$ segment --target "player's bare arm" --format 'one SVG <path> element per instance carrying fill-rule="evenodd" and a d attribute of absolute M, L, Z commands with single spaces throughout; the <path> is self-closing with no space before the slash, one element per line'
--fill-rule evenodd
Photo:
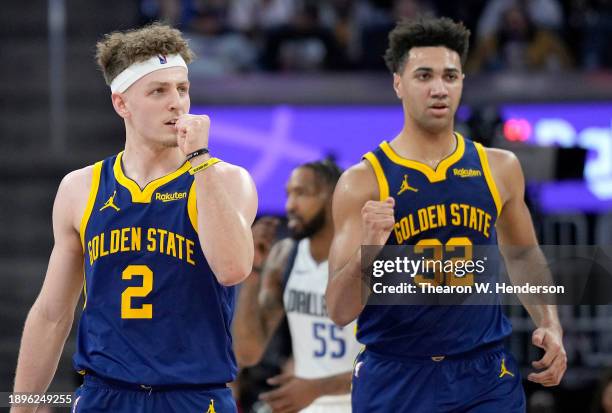
<path fill-rule="evenodd" d="M 335 189 L 333 201 L 333 214 L 335 233 L 329 256 L 329 279 L 326 295 L 326 300 L 329 316 L 336 324 L 344 326 L 357 318 L 363 308 L 361 281 L 361 245 L 385 245 L 394 224 L 393 207 L 393 199 L 389 198 L 383 202 L 380 201 L 378 186 L 375 175 L 371 167 L 365 160 L 344 172 Z"/>
<path fill-rule="evenodd" d="M 262 218 L 256 222 L 253 228 L 253 237 L 255 241 L 256 253 L 256 264 L 251 275 L 242 285 L 233 324 L 234 346 L 236 357 L 241 366 L 250 366 L 258 363 L 263 355 L 268 343 L 279 324 L 284 314 L 284 310 L 282 294 L 282 278 L 294 242 L 290 239 L 285 239 L 274 244 L 268 254 L 262 251 L 261 243 L 272 242 L 278 224 L 271 218 Z M 270 233 L 273 229 L 272 240 L 270 240 Z M 265 255 L 261 260 L 259 255 Z"/>
<path fill-rule="evenodd" d="M 198 231 L 200 243 L 207 261 L 220 283 L 227 286 L 238 284 L 250 274 L 254 255 L 251 227 L 257 211 L 257 194 L 253 180 L 245 169 L 226 163 L 218 163 L 196 173 L 195 177 L 198 217 Z M 180 116 L 176 123 L 178 144 L 185 155 L 189 154 L 202 148 L 207 148 L 210 120 L 207 115 L 192 115 L 186 114 Z M 211 157 L 208 153 L 191 159 L 191 163 L 196 166 L 205 162 Z"/>
<path fill-rule="evenodd" d="M 92 166 L 68 174 L 60 184 L 53 207 L 53 223 L 54 245 L 50 258 L 46 275 L 42 288 L 26 319 L 18 360 L 14 388 L 14 392 L 24 392 L 41 393 L 46 391 L 54 376 L 64 344 L 72 326 L 75 310 L 83 285 L 83 252 L 79 232 L 80 223 L 87 201 L 92 174 Z M 15 407 L 11 412 L 35 412 L 34 407 Z"/>
<path fill-rule="evenodd" d="M 273 413 L 282 413 L 297 412 L 307 407 L 317 398 L 328 395 L 337 395 L 350 393 L 352 372 L 348 372 L 327 377 L 315 379 L 307 379 L 296 377 L 291 374 L 282 374 L 268 379 L 267 384 L 281 386 L 274 390 L 261 394 L 260 399 L 264 400 L 272 409 Z"/>
<path fill-rule="evenodd" d="M 525 269 L 542 268 L 545 259 L 538 245 L 530 214 L 524 200 L 524 178 L 520 164 L 515 155 L 507 151 L 495 149 L 486 149 L 492 169 L 493 177 L 498 185 L 503 206 L 501 214 L 497 222 L 497 229 L 500 248 L 506 264 L 510 278 L 514 281 L 525 275 Z M 544 356 L 539 360 L 533 362 L 533 367 L 541 371 L 537 373 L 530 373 L 528 379 L 546 386 L 553 386 L 559 384 L 567 367 L 567 358 L 562 339 L 563 333 L 555 305 L 542 305 L 524 304 L 526 308 L 537 327 L 532 336 L 533 344 L 545 350 Z"/>

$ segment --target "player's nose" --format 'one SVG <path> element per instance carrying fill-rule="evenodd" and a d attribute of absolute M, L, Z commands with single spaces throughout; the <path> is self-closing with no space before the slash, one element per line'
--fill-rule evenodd
<path fill-rule="evenodd" d="M 178 91 L 177 90 L 173 90 L 169 92 L 168 108 L 171 112 L 180 108 L 180 95 Z"/>
<path fill-rule="evenodd" d="M 431 83 L 431 88 L 430 93 L 432 97 L 440 98 L 441 97 L 446 97 L 448 94 L 448 90 L 444 82 L 441 77 L 436 77 Z"/>

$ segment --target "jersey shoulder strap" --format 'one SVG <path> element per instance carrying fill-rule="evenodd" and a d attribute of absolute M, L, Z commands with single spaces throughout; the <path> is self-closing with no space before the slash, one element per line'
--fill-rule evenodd
<path fill-rule="evenodd" d="M 300 243 L 299 241 L 294 241 L 289 254 L 285 267 L 282 278 L 282 293 L 284 296 L 285 289 L 297 257 L 298 252 Z"/>

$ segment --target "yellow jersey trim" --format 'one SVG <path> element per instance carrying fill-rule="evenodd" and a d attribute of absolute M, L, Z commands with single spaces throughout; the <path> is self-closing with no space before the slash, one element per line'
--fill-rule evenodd
<path fill-rule="evenodd" d="M 92 180 L 87 203 L 80 225 L 79 232 L 83 251 L 85 254 L 85 232 L 96 200 L 99 187 L 103 161 L 100 161 L 94 164 L 92 172 Z M 83 308 L 85 308 L 87 301 L 87 291 L 85 271 L 85 263 L 84 261 L 83 276 L 83 293 L 84 301 Z"/>
<path fill-rule="evenodd" d="M 435 169 L 431 168 L 430 166 L 420 162 L 403 158 L 395 152 L 387 141 L 383 141 L 380 146 L 383 151 L 390 160 L 396 164 L 420 171 L 422 173 L 427 177 L 430 182 L 437 182 L 445 180 L 447 171 L 452 165 L 461 159 L 464 154 L 465 148 L 465 144 L 463 136 L 456 132 L 455 134 L 457 142 L 455 150 L 453 153 L 442 160 Z"/>
<path fill-rule="evenodd" d="M 497 211 L 497 215 L 499 218 L 503 206 L 501 200 L 498 189 L 492 176 L 485 149 L 480 143 L 474 142 L 476 149 L 478 153 L 483 170 L 485 179 L 486 181 L 494 201 Z"/>
<path fill-rule="evenodd" d="M 92 212 L 97 195 L 99 186 L 102 167 L 103 162 L 99 161 L 93 165 L 91 185 L 88 199 L 80 225 L 80 230 L 79 228 L 81 242 L 84 252 L 85 250 L 85 233 L 88 222 Z"/>
<path fill-rule="evenodd" d="M 83 307 L 83 311 L 86 307 L 87 301 L 87 293 L 86 278 L 85 263 L 84 261 L 83 268 L 83 300 L 84 298 Z"/>
<path fill-rule="evenodd" d="M 381 202 L 386 200 L 389 196 L 389 187 L 388 182 L 379 161 L 376 157 L 372 152 L 368 152 L 362 157 L 370 163 L 375 173 L 379 188 L 380 198 Z"/>
<path fill-rule="evenodd" d="M 188 215 L 190 221 L 197 234 L 198 232 L 198 224 L 197 205 L 196 184 L 194 179 L 189 191 L 187 203 Z"/>
<path fill-rule="evenodd" d="M 142 190 L 136 182 L 126 176 L 123 172 L 121 162 L 123 152 L 120 152 L 117 156 L 113 168 L 115 179 L 130 192 L 133 203 L 150 203 L 153 193 L 159 188 L 186 172 L 190 169 L 190 163 L 186 162 L 177 170 L 169 174 L 151 181 Z"/>

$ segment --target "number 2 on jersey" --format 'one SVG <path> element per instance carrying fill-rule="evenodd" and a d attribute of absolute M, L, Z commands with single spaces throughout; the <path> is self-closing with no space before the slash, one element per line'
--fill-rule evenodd
<path fill-rule="evenodd" d="M 339 358 L 343 357 L 346 351 L 346 344 L 344 338 L 337 335 L 341 330 L 341 328 L 333 324 L 328 324 L 320 322 L 313 322 L 313 336 L 320 344 L 319 349 L 314 351 L 313 355 L 317 358 L 323 357 L 329 352 L 330 358 Z M 335 351 L 331 351 L 332 343 L 334 343 Z M 326 338 L 329 334 L 329 340 Z"/>
<path fill-rule="evenodd" d="M 129 280 L 136 276 L 142 276 L 142 286 L 135 286 L 127 287 L 123 292 L 121 296 L 121 319 L 152 319 L 152 304 L 144 304 L 139 308 L 132 307 L 132 298 L 135 297 L 139 298 L 147 296 L 153 290 L 153 272 L 147 265 L 129 265 L 122 273 L 122 279 Z"/>

